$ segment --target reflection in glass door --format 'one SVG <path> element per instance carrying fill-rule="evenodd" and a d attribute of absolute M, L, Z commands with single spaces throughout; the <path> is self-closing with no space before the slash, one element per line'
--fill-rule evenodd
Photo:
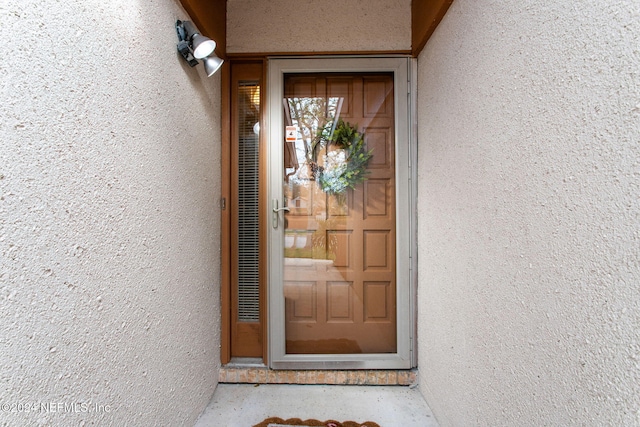
<path fill-rule="evenodd" d="M 323 354 L 396 353 L 396 326 L 394 116 L 393 75 L 386 73 L 364 73 L 360 74 L 285 75 L 283 108 L 285 134 L 283 186 L 285 205 L 289 208 L 284 221 L 284 284 L 286 354 Z"/>

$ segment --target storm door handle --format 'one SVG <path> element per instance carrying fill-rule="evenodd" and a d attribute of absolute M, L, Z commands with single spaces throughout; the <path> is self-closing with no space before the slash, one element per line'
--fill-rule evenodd
<path fill-rule="evenodd" d="M 279 203 L 278 199 L 273 199 L 272 203 L 273 205 L 272 211 L 273 213 L 273 219 L 272 217 L 273 223 L 273 228 L 276 229 L 278 228 L 279 220 L 279 212 L 289 212 L 290 208 L 286 206 L 280 207 L 279 208 Z"/>

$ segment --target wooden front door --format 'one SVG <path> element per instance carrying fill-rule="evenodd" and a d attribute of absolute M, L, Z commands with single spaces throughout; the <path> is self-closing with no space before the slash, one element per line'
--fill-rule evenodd
<path fill-rule="evenodd" d="M 284 216 L 284 258 L 285 338 L 287 354 L 330 354 L 397 353 L 396 296 L 396 228 L 394 98 L 393 73 L 364 73 L 348 74 L 326 73 L 322 74 L 286 74 L 284 80 L 284 123 L 285 128 L 283 185 L 284 203 L 288 209 Z M 364 147 L 358 150 L 353 147 L 359 137 L 351 138 L 351 146 L 332 141 L 332 136 L 344 129 L 356 130 L 363 135 Z M 357 158 L 362 155 L 371 156 L 365 167 Z M 354 174 L 365 173 L 363 182 L 353 178 Z"/>

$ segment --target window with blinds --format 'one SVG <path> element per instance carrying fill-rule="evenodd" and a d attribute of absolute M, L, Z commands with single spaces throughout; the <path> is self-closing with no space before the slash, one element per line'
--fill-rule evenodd
<path fill-rule="evenodd" d="M 258 81 L 240 81 L 237 87 L 238 93 L 238 164 L 237 185 L 238 219 L 237 242 L 238 318 L 239 322 L 259 322 L 260 318 L 259 255 L 259 149 L 260 87 Z"/>

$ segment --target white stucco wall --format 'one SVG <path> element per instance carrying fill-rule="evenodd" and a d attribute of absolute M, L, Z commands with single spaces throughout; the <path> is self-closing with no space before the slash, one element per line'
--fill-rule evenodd
<path fill-rule="evenodd" d="M 207 80 L 201 69 L 189 69 L 176 54 L 175 20 L 186 16 L 177 1 L 7 0 L 0 7 L 0 34 L 5 42 L 0 51 L 0 137 L 0 405 L 0 425 L 112 425 L 117 426 L 192 425 L 215 389 L 219 359 L 219 76 Z"/>
<path fill-rule="evenodd" d="M 293 52 L 394 51 L 411 49 L 411 0 L 405 0 L 259 0 L 228 0 L 227 5 L 227 53 Z"/>
<path fill-rule="evenodd" d="M 419 139 L 420 291 L 419 338 L 421 387 L 442 426 L 583 425 L 640 426 L 640 61 L 640 2 L 580 2 L 456 0 L 419 59 Z"/>

